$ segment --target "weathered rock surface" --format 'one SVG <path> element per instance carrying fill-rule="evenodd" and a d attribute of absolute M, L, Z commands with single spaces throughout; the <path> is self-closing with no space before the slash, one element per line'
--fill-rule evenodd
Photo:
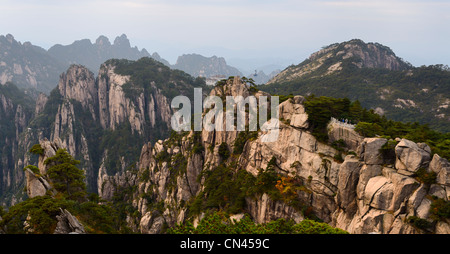
<path fill-rule="evenodd" d="M 285 204 L 284 202 L 276 201 L 271 200 L 267 194 L 264 194 L 259 197 L 255 199 L 251 198 L 246 199 L 248 210 L 250 215 L 256 223 L 265 223 L 281 218 L 294 220 L 297 223 L 301 222 L 304 218 L 303 214 L 296 210 L 295 208 Z"/>
<path fill-rule="evenodd" d="M 344 141 L 347 150 L 349 150 L 356 151 L 362 142 L 363 142 L 364 138 L 357 133 L 354 129 L 355 128 L 350 128 L 344 124 L 338 123 L 334 121 L 330 121 L 330 122 L 327 128 L 328 130 L 329 141 L 332 142 L 338 141 L 340 140 Z"/>
<path fill-rule="evenodd" d="M 430 162 L 430 158 L 431 150 L 429 146 L 423 143 L 419 143 L 417 144 L 411 141 L 406 139 L 402 139 L 395 148 L 396 158 L 396 168 L 400 170 L 405 170 L 414 172 L 418 170 L 418 169 L 422 167 L 427 168 Z"/>
<path fill-rule="evenodd" d="M 434 154 L 433 158 L 430 163 L 429 169 L 437 174 L 437 183 L 443 185 L 447 186 L 445 187 L 450 187 L 450 165 L 449 161 L 445 159 L 440 157 L 438 154 Z"/>
<path fill-rule="evenodd" d="M 262 133 L 247 142 L 237 160 L 238 168 L 243 169 L 256 176 L 260 169 L 266 168 L 270 160 L 275 158 L 276 170 L 279 174 L 299 177 L 306 191 L 297 191 L 298 199 L 303 204 L 309 204 L 308 210 L 327 223 L 353 233 L 407 234 L 425 232 L 408 222 L 409 216 L 415 216 L 425 220 L 430 220 L 431 194 L 448 201 L 448 161 L 435 155 L 430 163 L 429 147 L 402 139 L 396 146 L 395 153 L 397 163 L 385 157 L 382 148 L 389 140 L 382 138 L 370 138 L 362 139 L 357 135 L 345 135 L 348 150 L 356 150 L 358 155 L 348 155 L 341 162 L 334 159 L 339 152 L 329 145 L 318 142 L 307 129 L 307 121 L 302 124 L 293 124 L 292 120 L 298 115 L 305 114 L 301 97 L 282 102 L 279 113 L 286 122 L 280 122 L 278 142 L 262 142 Z M 213 170 L 221 163 L 231 164 L 233 161 L 222 161 L 218 152 L 218 146 L 224 141 L 232 152 L 238 132 L 210 132 L 202 131 L 201 136 L 201 143 L 204 150 L 200 153 L 192 153 L 193 132 L 183 138 L 180 144 L 174 144 L 169 140 L 144 145 L 139 164 L 138 194 L 135 195 L 134 204 L 143 215 L 139 227 L 142 233 L 160 233 L 163 224 L 172 225 L 183 222 L 187 217 L 187 204 L 204 189 L 201 176 L 203 171 Z M 280 201 L 274 201 L 266 194 L 253 197 L 247 197 L 245 209 L 257 223 L 263 223 L 278 218 L 292 219 L 298 222 L 306 218 L 299 207 L 290 206 Z M 243 96 L 249 95 L 245 86 L 235 79 L 223 87 L 219 87 L 210 93 L 218 96 L 243 94 Z M 436 183 L 428 186 L 418 181 L 413 174 L 419 167 L 425 167 L 438 175 Z M 175 164 L 160 159 L 164 150 L 172 156 L 181 156 L 186 166 L 185 172 L 174 174 Z M 433 233 L 448 233 L 449 224 L 445 221 L 439 221 L 432 228 Z M 161 204 L 160 208 L 154 209 L 156 203 Z"/>
<path fill-rule="evenodd" d="M 29 169 L 28 168 L 25 172 L 26 180 L 26 184 L 27 194 L 29 198 L 32 198 L 38 196 L 44 196 L 50 188 L 50 186 L 46 180 L 42 177 L 38 176 L 35 174 Z"/>
<path fill-rule="evenodd" d="M 358 148 L 357 153 L 358 151 L 358 155 L 364 162 L 364 163 L 369 165 L 374 164 L 376 165 L 383 164 L 384 159 L 381 151 L 380 150 L 382 147 L 387 141 L 387 139 L 381 138 L 365 138 L 361 144 Z"/>
<path fill-rule="evenodd" d="M 56 217 L 58 221 L 56 227 L 54 231 L 54 234 L 84 234 L 86 233 L 84 227 L 78 220 L 78 219 L 65 209 L 60 209 L 60 215 L 57 215 Z"/>
<path fill-rule="evenodd" d="M 34 173 L 28 168 L 25 170 L 27 194 L 30 199 L 37 196 L 43 196 L 47 194 L 55 194 L 57 193 L 51 185 L 46 175 L 47 174 L 48 166 L 44 162 L 50 157 L 54 156 L 59 149 L 64 149 L 65 147 L 61 144 L 61 140 L 57 139 L 53 143 L 46 139 L 40 141 L 40 145 L 43 150 L 43 153 L 39 155 L 38 162 L 38 166 L 39 172 Z"/>
<path fill-rule="evenodd" d="M 34 173 L 30 169 L 26 169 L 25 173 L 26 179 L 26 186 L 28 197 L 33 198 L 38 196 L 51 195 L 56 195 L 57 191 L 51 185 L 46 177 L 47 167 L 44 163 L 46 159 L 55 155 L 58 149 L 63 148 L 60 141 L 55 142 L 51 142 L 47 140 L 43 140 L 39 143 L 43 149 L 43 153 L 39 157 L 39 172 Z M 83 225 L 68 211 L 66 209 L 60 208 L 60 214 L 56 215 L 57 223 L 56 227 L 53 232 L 55 234 L 84 234 L 86 233 Z M 25 230 L 32 233 L 33 229 L 29 227 L 29 223 L 25 220 L 24 226 Z M 27 220 L 31 219 L 31 214 L 29 214 Z"/>

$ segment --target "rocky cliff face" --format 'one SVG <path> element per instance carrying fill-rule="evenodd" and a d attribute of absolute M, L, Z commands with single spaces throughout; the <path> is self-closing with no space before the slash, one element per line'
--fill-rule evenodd
<path fill-rule="evenodd" d="M 153 94 L 140 93 L 133 97 L 128 97 L 125 93 L 123 87 L 130 80 L 130 76 L 122 76 L 115 73 L 113 64 L 104 64 L 100 69 L 98 79 L 94 78 L 94 74 L 84 67 L 77 65 L 72 65 L 65 74 L 62 74 L 57 88 L 62 98 L 55 115 L 54 129 L 51 135 L 51 140 L 59 139 L 71 154 L 75 155 L 80 159 L 87 174 L 88 184 L 92 190 L 97 190 L 98 179 L 100 179 L 110 172 L 124 171 L 133 161 L 132 157 L 122 157 L 119 168 L 113 169 L 108 161 L 116 160 L 116 154 L 108 152 L 118 146 L 127 144 L 117 144 L 106 147 L 99 155 L 95 152 L 100 150 L 101 141 L 105 136 L 105 132 L 112 133 L 121 131 L 125 128 L 127 134 L 144 137 L 159 119 L 167 124 L 170 120 L 170 109 L 167 98 L 162 95 L 156 88 Z M 114 142 L 109 139 L 109 143 Z"/>
<path fill-rule="evenodd" d="M 167 126 L 170 121 L 171 112 L 168 99 L 156 87 L 155 81 L 149 85 L 156 91 L 150 94 L 145 94 L 143 90 L 138 93 L 132 98 L 125 93 L 123 86 L 130 82 L 130 77 L 117 74 L 114 71 L 114 65 L 108 65 L 103 65 L 99 72 L 98 89 L 99 119 L 102 127 L 105 129 L 109 128 L 115 130 L 121 124 L 125 122 L 129 123 L 132 131 L 143 135 L 145 129 L 154 127 L 157 119 L 161 119 Z M 146 118 L 149 122 L 149 126 L 146 126 Z"/>
<path fill-rule="evenodd" d="M 28 152 L 31 147 L 45 139 L 59 143 L 80 162 L 80 167 L 85 171 L 88 191 L 108 196 L 107 192 L 103 194 L 103 180 L 130 169 L 138 159 L 141 146 L 148 141 L 155 141 L 162 137 L 168 137 L 171 114 L 169 95 L 177 91 L 177 95 L 193 90 L 195 80 L 186 74 L 175 71 L 154 60 L 144 57 L 142 61 L 109 61 L 101 66 L 97 77 L 85 67 L 80 65 L 71 65 L 67 71 L 61 74 L 59 84 L 48 96 L 42 93 L 38 95 L 35 102 L 17 89 L 9 91 L 10 84 L 1 86 L 0 99 L 3 105 L 0 109 L 0 115 L 4 120 L 0 127 L 7 135 L 0 137 L 3 143 L 0 193 L 5 206 L 13 205 L 23 194 L 24 174 L 23 167 L 30 164 L 37 164 L 37 158 Z M 116 70 L 117 66 L 135 71 L 133 64 L 138 68 L 146 68 L 142 73 L 118 74 Z M 135 78 L 146 71 L 155 72 L 145 80 Z"/>
<path fill-rule="evenodd" d="M 194 132 L 143 145 L 138 166 L 137 177 L 125 177 L 114 179 L 114 184 L 136 185 L 137 189 L 131 201 L 141 214 L 140 221 L 136 226 L 141 233 L 160 233 L 166 225 L 170 226 L 191 219 L 198 220 L 206 210 L 197 215 L 191 213 L 196 201 L 200 197 L 208 197 L 208 174 L 219 172 L 222 167 L 231 167 L 234 174 L 243 170 L 255 177 L 264 169 L 273 167 L 276 173 L 282 176 L 278 188 L 289 186 L 296 180 L 297 186 L 291 196 L 297 203 L 287 202 L 287 199 L 276 199 L 269 193 L 249 194 L 245 197 L 244 212 L 249 213 L 256 222 L 261 223 L 280 218 L 293 219 L 297 222 L 313 215 L 330 224 L 353 233 L 422 233 L 427 232 L 450 233 L 449 220 L 434 218 L 430 208 L 437 199 L 448 201 L 450 190 L 450 169 L 449 162 L 438 155 L 431 156 L 429 147 L 425 144 L 417 144 L 406 139 L 390 140 L 379 138 L 363 138 L 346 126 L 335 124 L 330 129 L 330 135 L 343 140 L 349 145 L 343 153 L 328 145 L 317 141 L 309 132 L 301 95 L 280 104 L 280 115 L 286 120 L 281 122 L 278 142 L 262 142 L 263 132 L 245 140 L 242 151 L 227 158 L 221 148 L 225 143 L 230 151 L 234 151 L 239 132 Z M 248 88 L 238 79 L 229 82 L 223 87 L 217 87 L 210 93 L 216 95 L 250 95 Z M 423 174 L 436 175 L 435 181 L 424 180 Z M 384 151 L 386 142 L 395 147 Z M 337 159 L 339 154 L 345 158 Z M 284 187 L 284 194 L 289 193 Z"/>
<path fill-rule="evenodd" d="M 102 199 L 111 201 L 120 197 L 131 204 L 138 211 L 127 218 L 130 228 L 143 233 L 162 233 L 166 227 L 189 220 L 198 221 L 210 209 L 229 209 L 233 213 L 249 213 L 255 222 L 262 223 L 281 218 L 292 219 L 298 222 L 306 218 L 316 218 L 353 233 L 450 233 L 449 220 L 436 214 L 439 203 L 448 202 L 450 191 L 450 162 L 436 154 L 424 143 L 415 143 L 406 139 L 362 138 L 350 126 L 332 120 L 328 126 L 330 141 L 343 141 L 345 148 L 340 150 L 319 141 L 311 134 L 303 96 L 296 96 L 281 103 L 278 109 L 280 121 L 278 141 L 265 143 L 266 132 L 211 131 L 172 133 L 168 139 L 159 140 L 155 132 L 168 129 L 171 113 L 169 103 L 171 91 L 166 88 L 173 86 L 179 91 L 193 89 L 193 79 L 183 78 L 163 65 L 149 66 L 139 62 L 141 68 L 170 76 L 167 80 L 156 79 L 139 82 L 140 73 L 132 72 L 128 75 L 123 71 L 130 62 L 108 61 L 100 68 L 98 78 L 84 66 L 72 65 L 61 77 L 58 86 L 49 96 L 40 95 L 35 107 L 27 107 L 0 93 L 0 114 L 10 120 L 6 129 L 16 134 L 16 140 L 4 139 L 5 147 L 17 147 L 9 152 L 2 152 L 2 163 L 12 170 L 2 169 L 2 188 L 19 187 L 25 182 L 29 197 L 39 196 L 51 189 L 44 179 L 30 170 L 23 172 L 22 167 L 33 163 L 33 158 L 26 153 L 33 144 L 40 143 L 45 152 L 36 161 L 40 171 L 45 172 L 44 159 L 53 155 L 58 148 L 65 148 L 78 160 L 87 177 L 88 190 L 98 193 Z M 215 87 L 209 94 L 221 98 L 228 96 L 271 96 L 246 85 L 245 80 L 235 77 Z M 77 225 L 70 222 L 72 218 L 61 211 L 60 232 L 77 231 Z M 215 123 L 225 123 L 225 118 L 216 118 Z M 37 116 L 29 123 L 33 112 Z"/>
<path fill-rule="evenodd" d="M 85 67 L 80 65 L 72 65 L 65 73 L 61 74 L 58 86 L 52 92 L 49 97 L 39 96 L 35 110 L 38 114 L 32 125 L 34 132 L 33 139 L 36 143 L 47 137 L 51 142 L 58 140 L 76 159 L 81 161 L 80 167 L 86 172 L 86 180 L 89 191 L 98 193 L 102 197 L 110 197 L 109 186 L 104 184 L 104 179 L 114 179 L 116 173 L 124 172 L 131 168 L 139 157 L 140 147 L 148 140 L 156 141 L 159 136 L 167 136 L 172 113 L 169 99 L 166 93 L 159 88 L 170 82 L 192 88 L 192 83 L 181 81 L 176 77 L 172 77 L 172 70 L 158 62 L 148 59 L 141 62 L 125 61 L 108 61 L 101 66 L 97 77 Z M 129 64 L 135 64 L 161 74 L 163 66 L 168 80 L 163 79 L 147 80 L 145 89 L 135 82 L 136 76 L 130 75 L 118 74 L 116 70 L 118 65 L 125 66 Z"/>
<path fill-rule="evenodd" d="M 53 187 L 47 176 L 48 165 L 44 164 L 44 161 L 53 156 L 54 156 L 59 149 L 67 149 L 57 137 L 53 143 L 46 139 L 40 140 L 39 144 L 42 149 L 42 153 L 39 155 L 37 173 L 28 168 L 25 171 L 26 180 L 25 184 L 28 197 L 33 198 L 50 194 L 50 196 L 54 198 L 58 193 Z M 82 234 L 86 233 L 83 224 L 78 221 L 78 219 L 65 209 L 59 207 L 59 214 L 55 215 L 57 222 L 56 226 L 53 230 L 53 234 Z M 24 230 L 28 233 L 34 233 L 34 230 L 28 222 L 34 216 L 30 213 L 28 213 L 27 219 L 24 223 Z"/>
<path fill-rule="evenodd" d="M 22 185 L 24 181 L 24 175 L 23 170 L 24 164 L 30 161 L 30 156 L 24 156 L 24 150 L 27 143 L 27 137 L 30 133 L 28 126 L 34 115 L 34 103 L 31 97 L 21 91 L 14 84 L 8 83 L 0 86 L 0 129 L 1 133 L 0 138 L 0 195 L 2 202 L 0 205 L 10 205 L 20 201 L 23 195 L 20 194 Z M 12 193 L 17 194 L 19 195 L 12 195 Z"/>

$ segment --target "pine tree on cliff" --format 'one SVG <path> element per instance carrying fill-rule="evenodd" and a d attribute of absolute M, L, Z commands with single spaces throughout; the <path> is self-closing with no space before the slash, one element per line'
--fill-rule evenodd
<path fill-rule="evenodd" d="M 59 149 L 55 155 L 45 160 L 44 164 L 51 166 L 47 169 L 47 174 L 52 183 L 53 187 L 59 192 L 67 196 L 68 200 L 69 199 L 80 201 L 84 200 L 86 196 L 86 185 L 84 181 L 85 177 L 82 170 L 77 168 L 76 165 L 80 163 L 80 161 L 76 160 L 64 149 Z"/>

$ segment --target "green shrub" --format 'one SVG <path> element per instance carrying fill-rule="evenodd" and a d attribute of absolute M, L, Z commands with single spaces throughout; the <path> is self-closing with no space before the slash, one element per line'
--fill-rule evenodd
<path fill-rule="evenodd" d="M 228 144 L 226 142 L 222 142 L 219 147 L 218 153 L 219 155 L 223 160 L 227 160 L 229 158 L 230 154 L 229 147 L 228 149 Z"/>
<path fill-rule="evenodd" d="M 165 148 L 163 148 L 163 150 L 158 153 L 155 157 L 155 160 L 160 163 L 165 162 L 169 163 L 171 159 L 171 155 L 169 154 Z"/>
<path fill-rule="evenodd" d="M 340 140 L 333 141 L 331 144 L 332 147 L 341 152 L 344 151 L 344 150 L 347 146 L 344 140 L 342 139 L 338 139 Z"/>
<path fill-rule="evenodd" d="M 386 161 L 388 163 L 394 163 L 395 161 L 395 148 L 398 143 L 398 141 L 393 140 L 389 140 L 380 148 L 379 152 L 382 154 L 384 161 Z"/>
<path fill-rule="evenodd" d="M 342 158 L 342 153 L 338 152 L 340 153 L 338 153 L 333 157 L 336 162 L 342 163 L 344 160 L 343 156 Z"/>
<path fill-rule="evenodd" d="M 30 148 L 29 152 L 32 153 L 39 155 L 44 155 L 44 150 L 40 144 L 37 144 L 33 145 L 31 149 Z"/>
<path fill-rule="evenodd" d="M 407 222 L 417 228 L 429 232 L 427 231 L 432 231 L 433 227 L 433 223 L 421 218 L 415 216 L 411 216 L 407 218 Z"/>
<path fill-rule="evenodd" d="M 52 233 L 56 226 L 57 222 L 56 216 L 60 214 L 60 208 L 66 208 L 69 204 L 64 200 L 55 199 L 46 195 L 42 196 L 34 197 L 10 207 L 8 212 L 2 216 L 2 221 L 0 221 L 0 227 L 4 228 L 8 234 L 21 234 L 26 233 L 43 234 L 47 234 Z M 24 229 L 24 221 L 28 218 L 27 222 L 29 226 L 28 230 Z"/>
<path fill-rule="evenodd" d="M 79 205 L 79 209 L 77 212 L 78 218 L 82 221 L 85 226 L 85 230 L 89 233 L 98 234 L 109 234 L 118 233 L 117 229 L 115 228 L 117 219 L 117 211 L 111 207 L 107 205 L 103 205 L 92 202 L 86 202 Z"/>
<path fill-rule="evenodd" d="M 381 126 L 376 123 L 360 122 L 355 126 L 355 131 L 364 137 L 374 137 L 378 134 L 382 133 L 382 129 Z"/>
<path fill-rule="evenodd" d="M 431 171 L 429 171 L 425 168 L 419 168 L 415 173 L 416 179 L 421 182 L 425 184 L 432 184 L 436 183 L 437 176 L 435 172 Z"/>
<path fill-rule="evenodd" d="M 253 185 L 254 181 L 252 175 L 244 170 L 239 170 L 236 174 L 232 167 L 227 167 L 222 163 L 218 167 L 210 171 L 205 172 L 204 190 L 196 197 L 191 205 L 190 210 L 193 215 L 198 214 L 201 210 L 208 209 L 216 209 L 220 208 L 233 213 L 242 212 L 245 204 L 245 198 L 247 195 L 246 189 Z"/>
<path fill-rule="evenodd" d="M 86 199 L 86 185 L 84 181 L 84 171 L 76 167 L 81 161 L 76 160 L 64 149 L 58 149 L 55 155 L 46 159 L 43 164 L 48 165 L 47 174 L 52 183 L 53 187 L 59 192 L 64 195 L 69 199 L 82 201 Z"/>
<path fill-rule="evenodd" d="M 192 150 L 194 154 L 202 154 L 202 153 L 204 150 L 204 148 L 202 144 L 201 132 L 194 132 L 194 134 L 192 138 L 193 142 L 193 146 Z"/>
<path fill-rule="evenodd" d="M 450 201 L 447 201 L 441 198 L 433 197 L 433 200 L 430 208 L 431 216 L 434 220 L 441 220 L 450 219 Z"/>
<path fill-rule="evenodd" d="M 39 175 L 40 175 L 40 171 L 39 168 L 33 165 L 29 165 L 27 166 L 22 170 L 27 171 L 25 170 L 30 169 L 34 174 Z"/>
<path fill-rule="evenodd" d="M 240 221 L 232 221 L 226 213 L 219 211 L 205 216 L 200 222 L 197 227 L 194 227 L 192 223 L 188 222 L 184 224 L 178 224 L 168 230 L 168 234 L 349 234 L 345 231 L 337 228 L 334 228 L 325 223 L 316 222 L 311 220 L 304 220 L 297 224 L 292 220 L 286 220 L 281 218 L 267 223 L 259 224 L 254 223 L 247 214 Z"/>
<path fill-rule="evenodd" d="M 258 132 L 257 131 L 253 131 L 251 132 L 247 130 L 248 131 L 243 131 L 239 132 L 237 138 L 236 138 L 234 143 L 233 154 L 241 154 L 243 151 L 245 145 L 248 140 L 253 140 L 257 138 L 258 134 Z"/>

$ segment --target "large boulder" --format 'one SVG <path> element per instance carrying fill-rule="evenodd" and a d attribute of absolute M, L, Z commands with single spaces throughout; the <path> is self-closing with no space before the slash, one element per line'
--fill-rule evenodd
<path fill-rule="evenodd" d="M 38 196 L 43 196 L 46 194 L 49 185 L 45 179 L 39 176 L 34 173 L 29 169 L 28 168 L 25 172 L 26 180 L 26 188 L 28 197 L 31 198 Z"/>
<path fill-rule="evenodd" d="M 304 97 L 300 96 L 295 96 L 295 97 L 287 100 L 279 104 L 279 114 L 280 120 L 284 120 L 289 121 L 290 126 L 298 128 L 306 129 L 309 125 L 308 120 L 308 116 L 303 105 Z"/>
<path fill-rule="evenodd" d="M 382 146 L 386 144 L 387 140 L 388 139 L 382 138 L 365 138 L 361 144 L 358 148 L 357 152 L 359 156 L 364 162 L 364 163 L 369 165 L 374 164 L 381 165 L 384 163 L 384 159 L 383 154 L 381 150 Z"/>
<path fill-rule="evenodd" d="M 377 176 L 370 179 L 367 184 L 364 193 L 364 204 L 371 207 L 375 208 L 379 210 L 388 210 L 390 206 L 392 200 L 393 194 L 393 189 L 394 187 L 387 177 L 383 176 Z"/>
<path fill-rule="evenodd" d="M 450 187 L 450 164 L 448 160 L 439 156 L 438 154 L 434 154 L 433 158 L 430 163 L 429 168 L 431 171 L 435 172 L 437 176 L 436 180 L 438 184 L 441 184 Z"/>
<path fill-rule="evenodd" d="M 45 160 L 56 155 L 56 152 L 60 149 L 66 148 L 62 143 L 61 139 L 60 138 L 56 138 L 52 141 L 54 142 L 48 140 L 48 139 L 44 138 L 44 139 L 39 141 L 40 145 L 44 151 L 42 155 L 39 156 L 38 163 L 38 167 L 42 175 L 45 175 L 47 171 L 48 167 L 48 166 L 44 164 Z"/>
<path fill-rule="evenodd" d="M 395 166 L 398 170 L 404 170 L 412 172 L 416 172 L 420 168 L 427 168 L 430 162 L 431 150 L 429 146 L 423 143 L 415 143 L 411 141 L 406 139 L 402 139 L 395 148 L 396 159 Z"/>

